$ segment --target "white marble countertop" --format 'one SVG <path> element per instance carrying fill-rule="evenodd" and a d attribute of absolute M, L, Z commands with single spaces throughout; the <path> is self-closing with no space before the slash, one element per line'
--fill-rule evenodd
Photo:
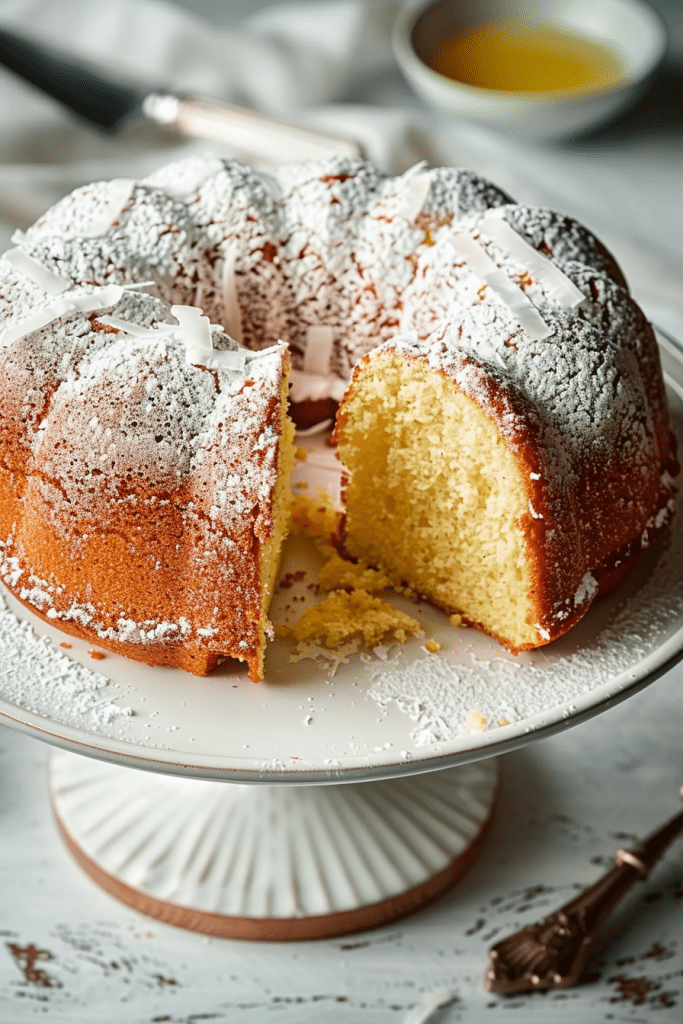
<path fill-rule="evenodd" d="M 49 809 L 46 781 L 47 746 L 0 726 L 0 1023 L 46 1020 L 53 1024 L 133 1024 L 209 1022 L 229 1024 L 403 1024 L 425 995 L 446 985 L 457 995 L 430 1019 L 430 1024 L 525 1022 L 672 1024 L 683 1020 L 683 840 L 673 845 L 648 880 L 636 886 L 606 927 L 583 986 L 562 992 L 504 999 L 486 994 L 482 983 L 488 947 L 504 935 L 545 915 L 597 878 L 618 848 L 649 832 L 677 811 L 683 775 L 682 710 L 683 664 L 642 692 L 587 723 L 503 757 L 502 790 L 493 829 L 481 858 L 457 886 L 431 906 L 391 926 L 345 938 L 313 942 L 260 944 L 206 938 L 139 915 L 98 889 L 73 862 L 59 838 Z M 580 217 L 605 238 L 627 270 L 637 296 L 654 319 L 683 339 L 683 304 L 677 284 L 683 271 L 683 207 L 680 188 L 683 150 L 683 16 L 673 0 L 658 3 L 670 21 L 672 50 L 662 77 L 633 113 L 584 142 L 540 152 L 461 133 L 464 154 L 479 153 L 477 164 L 522 200 L 546 195 L 553 206 Z M 14 152 L 3 135 L 0 238 L 22 221 L 12 200 L 34 169 L 38 192 L 44 183 L 49 200 L 62 178 L 40 158 L 31 164 L 32 136 Z M 364 82 L 348 100 L 395 106 L 411 101 L 397 77 Z M 175 0 L 227 24 L 264 3 Z M 110 143 L 97 143 L 97 159 L 107 161 Z M 87 136 L 79 129 L 72 144 L 83 153 Z M 16 94 L 11 91 L 1 114 L 8 120 Z"/>

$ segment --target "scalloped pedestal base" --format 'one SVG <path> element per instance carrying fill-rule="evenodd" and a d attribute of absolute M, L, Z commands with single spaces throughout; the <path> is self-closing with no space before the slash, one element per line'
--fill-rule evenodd
<path fill-rule="evenodd" d="M 497 789 L 497 763 L 492 759 L 432 773 L 371 782 L 324 785 L 242 785 L 146 773 L 54 749 L 50 762 L 51 797 L 58 825 L 74 858 L 100 886 L 137 910 L 177 926 L 216 936 L 264 940 L 313 939 L 376 927 L 420 908 L 455 882 L 473 862 L 483 844 Z"/>

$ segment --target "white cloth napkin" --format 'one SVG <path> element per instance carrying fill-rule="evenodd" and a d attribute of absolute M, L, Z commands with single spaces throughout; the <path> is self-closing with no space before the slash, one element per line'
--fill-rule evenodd
<path fill-rule="evenodd" d="M 469 166 L 497 182 L 520 201 L 550 206 L 579 218 L 601 236 L 623 266 L 636 296 L 655 321 L 683 339 L 683 204 L 680 200 L 681 150 L 677 141 L 646 137 L 618 150 L 602 146 L 540 148 L 426 111 L 413 96 L 393 65 L 389 34 L 398 3 L 355 0 L 279 5 L 259 12 L 236 29 L 226 29 L 161 0 L 5 0 L 0 7 L 0 25 L 65 52 L 110 77 L 146 87 L 200 94 L 291 116 L 359 138 L 371 157 L 391 172 L 399 172 L 418 161 Z M 14 226 L 25 227 L 61 196 L 81 183 L 103 178 L 143 175 L 169 160 L 197 150 L 230 151 L 215 144 L 170 139 L 143 123 L 131 124 L 118 136 L 104 136 L 74 121 L 62 107 L 0 68 L 0 244 L 7 245 Z"/>

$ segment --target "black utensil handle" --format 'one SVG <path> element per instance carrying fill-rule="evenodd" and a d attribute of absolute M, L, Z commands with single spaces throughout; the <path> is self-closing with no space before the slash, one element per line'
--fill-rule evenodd
<path fill-rule="evenodd" d="M 142 101 L 142 94 L 133 89 L 115 84 L 82 67 L 73 64 L 68 58 L 57 55 L 44 49 L 40 46 L 5 31 L 0 31 L 0 63 L 57 100 L 83 118 L 106 130 L 113 131 L 119 126 L 120 122 L 139 108 Z"/>

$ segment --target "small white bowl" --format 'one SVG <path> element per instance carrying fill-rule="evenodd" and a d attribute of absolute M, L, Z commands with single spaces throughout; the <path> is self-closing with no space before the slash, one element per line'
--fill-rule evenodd
<path fill-rule="evenodd" d="M 527 3 L 510 0 L 436 0 L 426 4 L 423 0 L 400 10 L 393 34 L 394 53 L 403 73 L 419 95 L 429 104 L 458 117 L 479 121 L 522 138 L 548 140 L 573 134 L 606 119 L 633 100 L 664 55 L 667 44 L 666 31 L 658 15 L 643 0 L 531 0 Z M 501 91 L 460 83 L 433 70 L 427 62 L 436 47 L 458 31 L 491 21 L 530 22 L 568 31 L 610 48 L 623 66 L 623 75 L 617 82 L 604 86 L 536 92 Z"/>

